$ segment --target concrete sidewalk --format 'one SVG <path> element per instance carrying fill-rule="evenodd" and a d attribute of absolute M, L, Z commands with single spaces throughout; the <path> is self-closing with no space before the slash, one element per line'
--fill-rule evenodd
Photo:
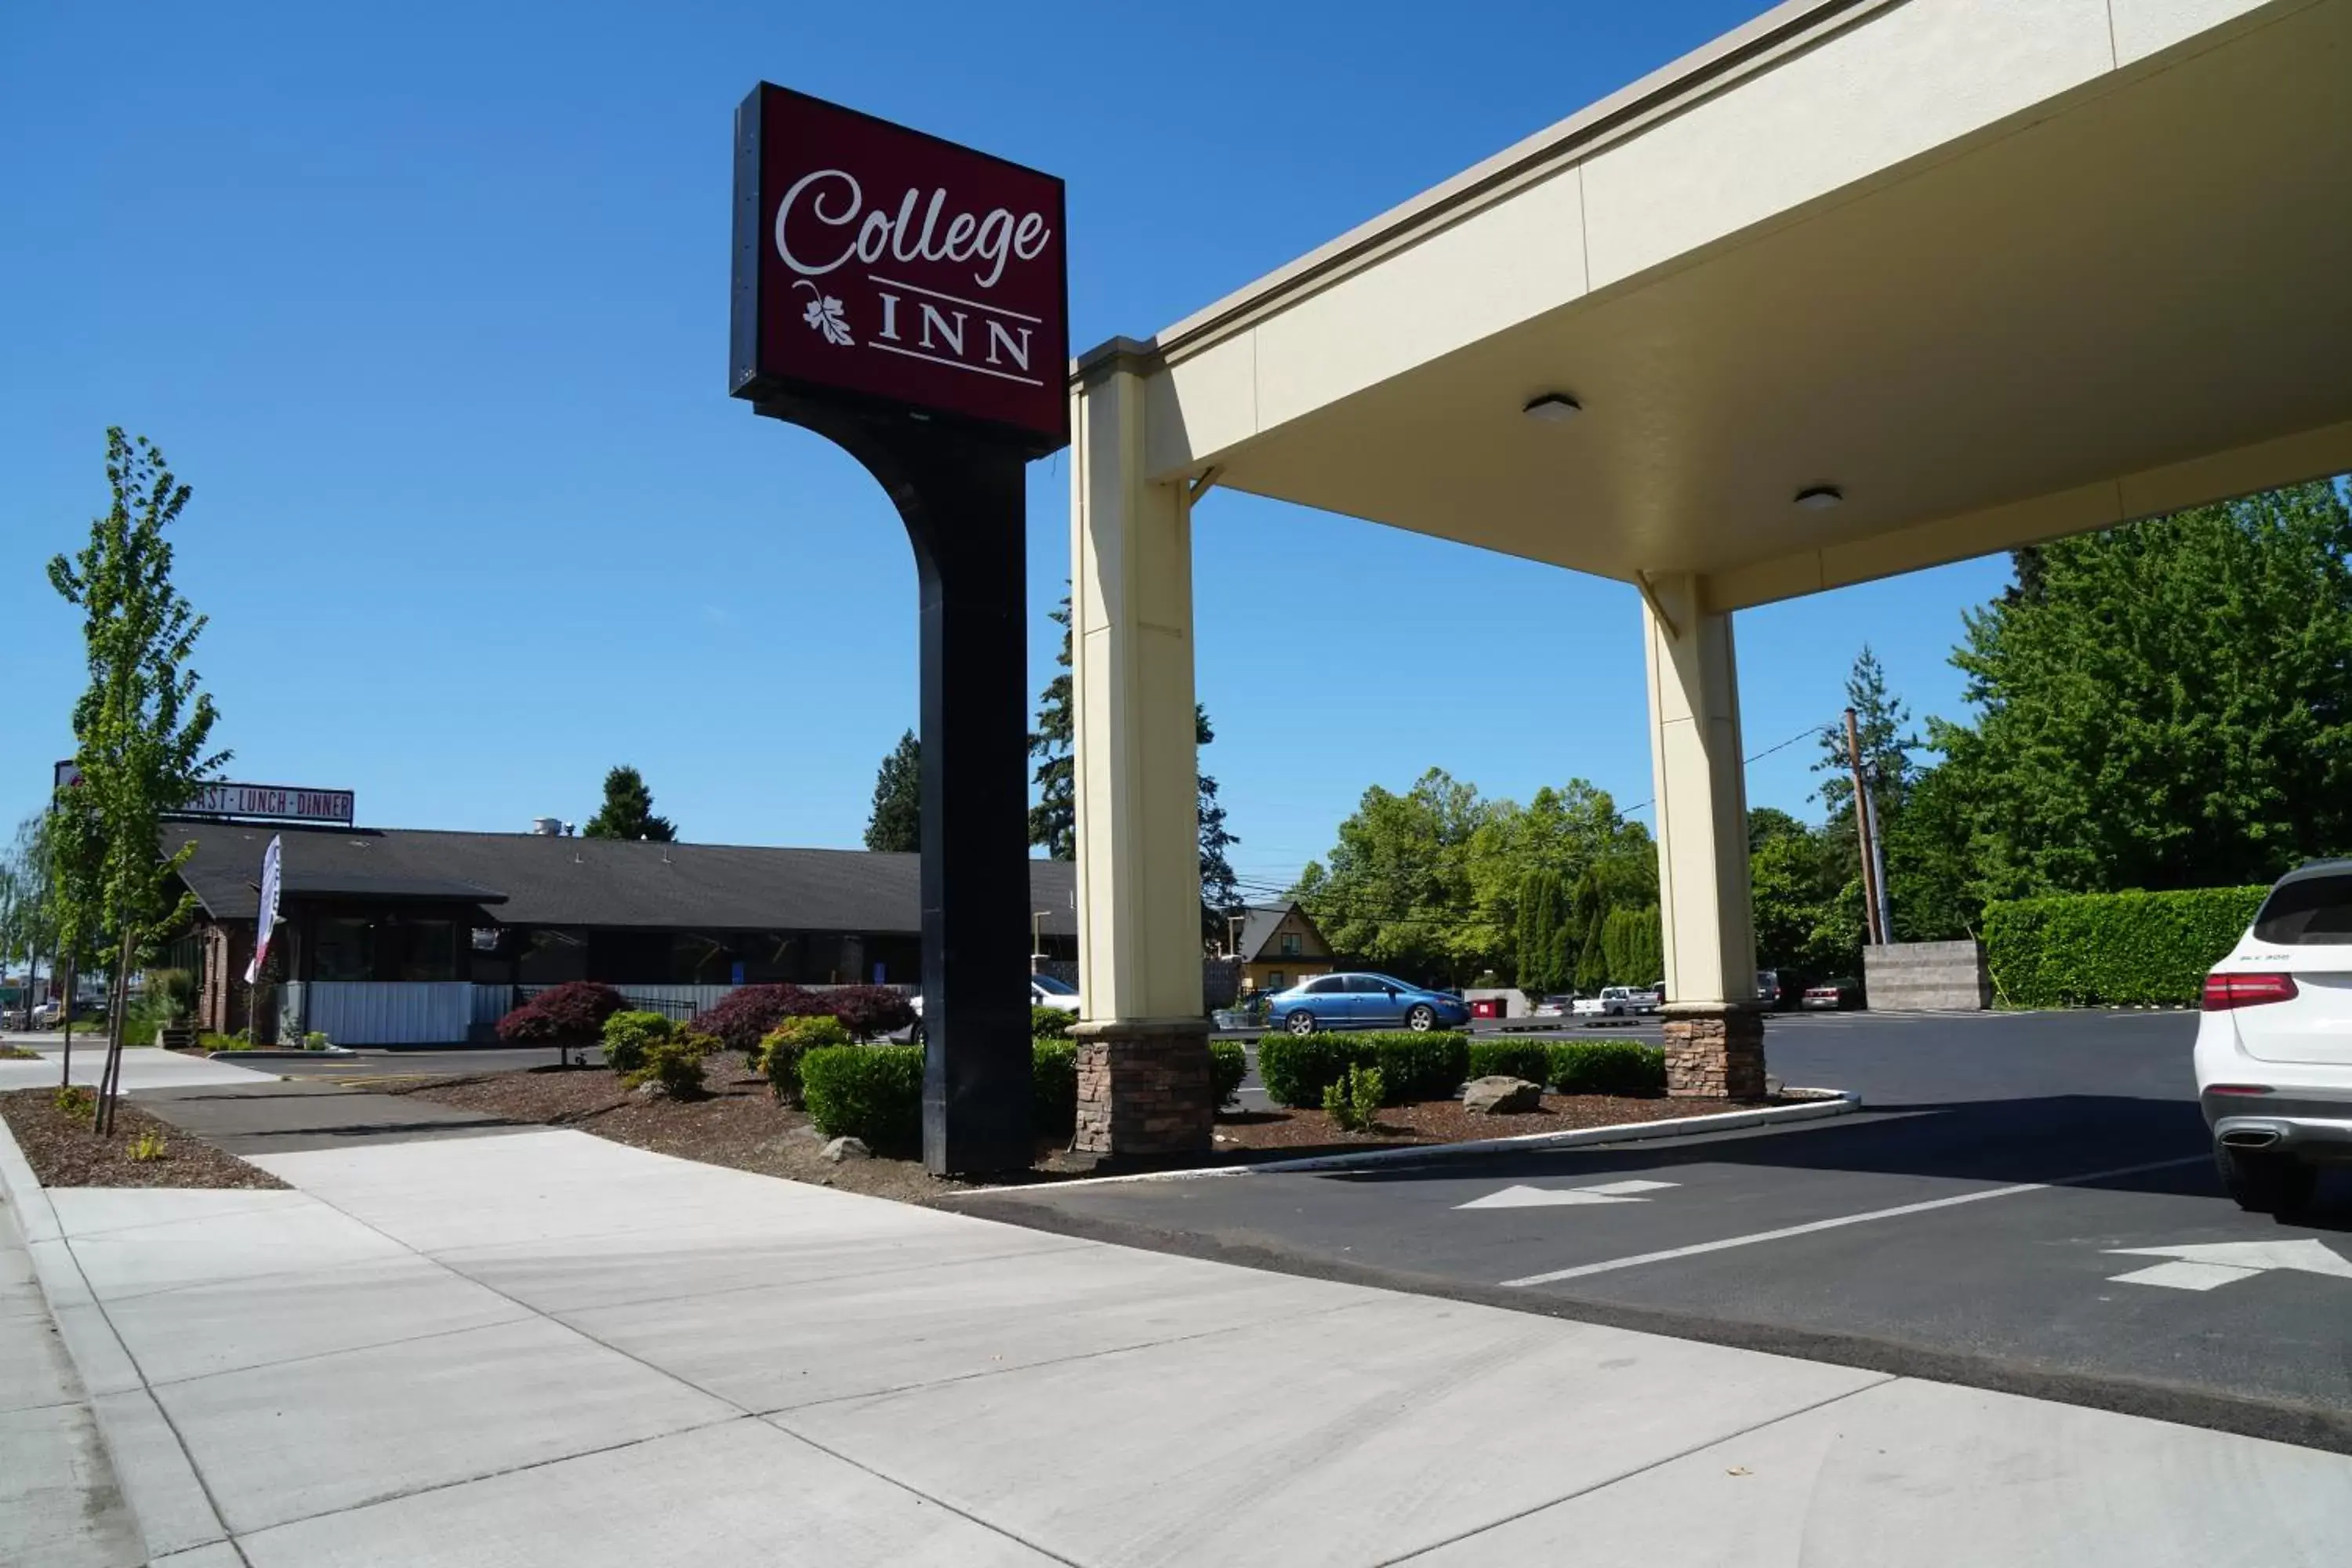
<path fill-rule="evenodd" d="M 58 1191 L 48 1195 L 72 1265 L 121 1360 L 90 1377 L 121 1474 L 154 1552 L 234 1542 L 252 1568 L 439 1564 L 1225 1564 L 1616 1563 L 1881 1568 L 1887 1564 L 2336 1563 L 2352 1523 L 2352 1459 L 2198 1429 L 1492 1309 L 1121 1248 L 675 1160 L 563 1131 L 264 1155 L 296 1192 Z"/>
<path fill-rule="evenodd" d="M 12 1205 L 0 1201 L 0 1564 L 37 1565 L 40 1568 L 133 1568 L 148 1560 L 137 1527 L 121 1498 L 90 1404 L 47 1306 Z"/>

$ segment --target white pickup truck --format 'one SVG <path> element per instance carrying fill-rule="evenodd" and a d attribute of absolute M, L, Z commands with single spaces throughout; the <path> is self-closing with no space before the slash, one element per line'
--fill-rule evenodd
<path fill-rule="evenodd" d="M 1657 993 L 1652 990 L 1622 986 L 1606 986 L 1594 997 L 1576 999 L 1572 1005 L 1572 1015 L 1580 1016 L 1617 1016 L 1654 1014 L 1659 1011 L 1660 1004 Z"/>

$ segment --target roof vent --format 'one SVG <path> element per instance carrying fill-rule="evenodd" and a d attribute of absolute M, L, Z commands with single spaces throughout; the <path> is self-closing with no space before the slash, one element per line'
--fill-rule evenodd
<path fill-rule="evenodd" d="M 533 819 L 530 831 L 535 836 L 556 837 L 563 836 L 563 821 L 558 816 L 541 816 Z"/>

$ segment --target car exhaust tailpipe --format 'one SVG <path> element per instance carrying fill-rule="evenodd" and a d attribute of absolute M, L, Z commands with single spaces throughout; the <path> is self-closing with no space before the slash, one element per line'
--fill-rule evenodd
<path fill-rule="evenodd" d="M 2222 1134 L 2221 1141 L 2225 1146 L 2241 1149 L 2261 1149 L 2272 1147 L 2281 1141 L 2281 1133 L 2273 1129 L 2250 1128 L 2234 1130 Z"/>

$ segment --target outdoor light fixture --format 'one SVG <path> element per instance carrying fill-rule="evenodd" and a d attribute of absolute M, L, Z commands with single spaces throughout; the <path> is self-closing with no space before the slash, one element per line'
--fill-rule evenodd
<path fill-rule="evenodd" d="M 1794 504 L 1801 508 L 1811 510 L 1826 510 L 1839 506 L 1843 499 L 1842 490 L 1834 486 L 1815 486 L 1801 489 L 1794 496 Z"/>
<path fill-rule="evenodd" d="M 1553 423 L 1566 422 L 1580 413 L 1580 405 L 1574 397 L 1559 393 L 1550 393 L 1538 396 L 1524 405 L 1523 413 L 1530 418 Z"/>

